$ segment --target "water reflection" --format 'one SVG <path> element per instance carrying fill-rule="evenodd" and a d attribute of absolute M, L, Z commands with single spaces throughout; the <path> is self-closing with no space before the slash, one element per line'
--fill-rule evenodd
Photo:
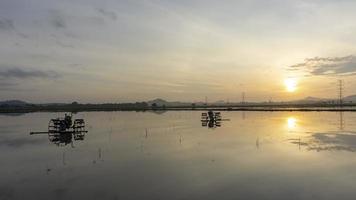
<path fill-rule="evenodd" d="M 214 128 L 221 127 L 221 121 L 223 120 L 220 112 L 214 112 L 210 110 L 206 113 L 202 113 L 201 118 L 202 125 L 203 127 Z"/>
<path fill-rule="evenodd" d="M 202 121 L 202 125 L 203 127 L 214 128 L 221 127 L 221 122 L 217 121 L 210 120 L 206 121 Z"/>
<path fill-rule="evenodd" d="M 104 159 L 102 157 L 102 149 L 100 148 L 98 148 L 97 154 L 98 152 L 97 158 L 93 160 L 93 164 L 97 164 L 99 162 L 104 162 Z"/>
<path fill-rule="evenodd" d="M 31 136 L 27 134 L 28 130 L 43 126 L 50 119 L 58 115 L 57 113 L 37 113 L 16 117 L 0 116 L 0 160 L 4 161 L 0 166 L 0 171 L 4 172 L 0 180 L 0 199 L 38 199 L 38 195 L 46 199 L 198 199 L 277 199 L 352 199 L 356 194 L 356 182 L 352 174 L 356 174 L 354 164 L 356 160 L 352 154 L 343 152 L 356 152 L 356 132 L 351 131 L 356 128 L 356 113 L 343 113 L 342 118 L 339 113 L 295 112 L 291 113 L 281 112 L 246 112 L 247 116 L 244 120 L 239 112 L 222 112 L 222 116 L 232 120 L 220 128 L 213 129 L 215 134 L 206 134 L 207 129 L 201 127 L 198 121 L 201 116 L 200 112 L 188 112 L 178 111 L 158 115 L 147 112 L 93 112 L 80 114 L 91 127 L 90 134 L 85 134 L 85 143 L 78 148 L 58 148 L 47 141 L 47 135 Z M 78 137 L 59 134 L 56 140 L 60 144 L 69 146 Z M 15 148 L 6 144 L 15 139 L 31 140 L 41 141 L 30 145 L 19 145 Z M 2 146 L 3 140 L 9 141 Z M 344 121 L 340 127 L 340 118 Z M 344 198 L 337 198 L 341 193 Z"/>
<path fill-rule="evenodd" d="M 80 141 L 84 140 L 85 136 L 85 133 L 81 132 L 77 133 L 66 133 L 62 134 L 58 133 L 49 133 L 48 135 L 49 141 L 58 146 L 65 146 L 69 144 L 71 144 L 72 147 L 74 147 L 74 141 Z"/>
<path fill-rule="evenodd" d="M 294 117 L 288 117 L 287 120 L 287 126 L 289 130 L 292 130 L 296 128 L 297 126 L 297 119 Z"/>
<path fill-rule="evenodd" d="M 299 146 L 299 150 L 302 147 L 309 151 L 318 151 L 316 152 L 325 151 L 344 151 L 355 152 L 356 150 L 356 132 L 328 132 L 326 133 L 312 133 L 308 136 L 302 139 L 301 138 L 297 139 L 289 139 L 290 142 Z"/>
<path fill-rule="evenodd" d="M 340 131 L 344 130 L 345 126 L 344 113 L 345 112 L 339 112 L 339 129 Z"/>
<path fill-rule="evenodd" d="M 87 130 L 86 132 L 84 119 L 72 119 L 72 114 L 70 115 L 64 114 L 66 115 L 62 118 L 58 117 L 59 118 L 50 119 L 49 123 L 48 124 L 48 131 L 36 132 L 31 132 L 30 135 L 45 134 L 49 135 L 48 136 L 49 141 L 58 146 L 65 146 L 69 144 L 73 147 L 74 147 L 74 141 L 83 140 L 84 140 L 85 136 L 85 133 L 89 132 Z"/>
<path fill-rule="evenodd" d="M 307 142 L 303 142 L 302 146 L 306 146 L 307 150 L 322 151 L 346 151 L 355 152 L 356 150 L 356 132 L 329 132 L 327 133 L 314 133 L 312 134 Z"/>
<path fill-rule="evenodd" d="M 356 132 L 351 130 L 345 130 L 346 125 L 343 111 L 342 113 L 341 111 L 335 119 L 338 119 L 338 123 L 335 123 L 338 130 L 334 131 L 306 131 L 303 138 L 294 138 L 288 139 L 291 143 L 299 146 L 299 148 L 303 147 L 309 151 L 318 151 L 316 152 L 325 151 L 343 151 L 356 152 Z M 296 127 L 297 120 L 293 118 L 288 118 L 288 127 L 291 129 Z"/>

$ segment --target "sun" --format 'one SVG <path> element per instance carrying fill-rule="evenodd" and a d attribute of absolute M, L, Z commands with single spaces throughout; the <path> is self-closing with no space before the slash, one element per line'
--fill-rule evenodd
<path fill-rule="evenodd" d="M 287 91 L 290 92 L 295 92 L 297 89 L 297 80 L 293 78 L 288 78 L 286 79 L 285 79 L 284 83 Z"/>

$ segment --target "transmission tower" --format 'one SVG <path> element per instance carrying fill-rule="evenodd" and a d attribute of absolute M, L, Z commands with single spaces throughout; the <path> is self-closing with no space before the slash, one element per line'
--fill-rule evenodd
<path fill-rule="evenodd" d="M 338 80 L 338 100 L 339 106 L 342 106 L 343 102 L 344 85 L 344 84 L 343 80 Z"/>
<path fill-rule="evenodd" d="M 242 92 L 242 104 L 245 104 L 245 92 Z"/>

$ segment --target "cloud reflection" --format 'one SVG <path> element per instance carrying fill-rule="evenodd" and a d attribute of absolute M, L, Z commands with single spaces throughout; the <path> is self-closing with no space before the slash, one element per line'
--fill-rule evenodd
<path fill-rule="evenodd" d="M 307 137 L 303 139 L 290 139 L 291 143 L 296 145 L 303 146 L 309 151 L 318 151 L 316 152 L 325 151 L 343 151 L 356 152 L 356 132 L 345 132 L 341 131 L 343 132 L 338 132 L 316 133 L 312 133 Z"/>
<path fill-rule="evenodd" d="M 21 138 L 7 138 L 1 137 L 0 140 L 0 147 L 4 147 L 5 146 L 9 147 L 18 148 L 22 147 L 26 145 L 36 145 L 44 143 L 44 140 L 39 139 Z"/>

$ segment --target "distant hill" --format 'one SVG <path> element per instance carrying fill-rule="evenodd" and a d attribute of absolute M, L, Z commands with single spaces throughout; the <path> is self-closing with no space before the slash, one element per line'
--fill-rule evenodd
<path fill-rule="evenodd" d="M 24 106 L 28 105 L 28 103 L 24 101 L 18 100 L 8 100 L 6 101 L 0 101 L 0 105 L 13 106 Z"/>
<path fill-rule="evenodd" d="M 33 104 L 20 100 L 8 100 L 4 101 L 0 101 L 0 106 L 4 107 L 13 107 L 38 106 L 61 106 L 70 105 L 67 103 L 49 103 Z M 283 103 L 288 104 L 310 104 L 321 103 L 326 104 L 333 103 L 339 101 L 335 98 L 336 99 L 326 98 L 322 98 L 309 96 L 303 99 L 302 99 L 285 102 Z M 193 103 L 193 102 L 168 101 L 160 98 L 158 98 L 147 102 L 148 106 L 152 106 L 152 104 L 155 104 L 160 107 L 164 106 L 171 107 L 191 107 Z M 351 95 L 343 98 L 344 103 L 356 103 L 356 95 Z M 221 101 L 217 101 L 212 103 L 209 103 L 209 105 L 229 105 L 227 104 L 229 103 L 222 100 Z M 203 106 L 206 104 L 203 102 L 194 102 L 195 107 L 196 106 Z M 264 103 L 266 102 L 254 102 L 254 104 L 257 104 Z M 233 102 L 229 104 L 240 104 L 238 103 L 240 102 L 236 103 Z"/>
<path fill-rule="evenodd" d="M 301 104 L 307 104 L 314 103 L 323 102 L 327 102 L 332 101 L 332 99 L 322 98 L 315 97 L 309 96 L 303 99 L 297 100 L 296 100 L 288 102 L 288 103 Z"/>
<path fill-rule="evenodd" d="M 166 105 L 166 106 L 171 103 L 168 102 L 168 101 L 158 98 L 147 102 L 149 105 L 156 104 L 158 106 Z"/>
<path fill-rule="evenodd" d="M 352 96 L 348 96 L 343 98 L 344 102 L 351 102 L 356 103 L 356 95 L 350 95 Z"/>
<path fill-rule="evenodd" d="M 283 103 L 286 104 L 319 104 L 317 103 L 326 104 L 332 104 L 338 102 L 338 100 L 336 99 L 326 98 L 322 98 L 309 96 L 303 99 L 302 99 L 285 102 Z M 182 102 L 176 101 L 172 102 L 159 98 L 155 99 L 147 102 L 149 106 L 152 106 L 152 104 L 155 104 L 160 107 L 164 106 L 171 107 L 183 107 L 188 106 L 188 107 L 192 106 L 192 102 Z M 221 100 L 220 101 L 216 101 L 212 103 L 209 103 L 209 105 L 223 106 L 226 105 L 226 106 L 234 104 L 240 104 L 238 103 L 229 103 L 225 101 Z M 356 95 L 352 95 L 344 98 L 342 100 L 346 103 L 356 103 Z M 201 106 L 205 105 L 204 102 L 195 102 L 194 104 L 197 106 Z M 264 102 L 250 102 L 250 104 L 262 104 L 266 102 Z"/>
<path fill-rule="evenodd" d="M 182 106 L 191 106 L 192 103 L 188 102 L 181 102 L 177 101 L 171 102 L 164 100 L 160 98 L 158 98 L 147 102 L 151 107 L 154 103 L 158 106 L 168 106 L 172 107 L 179 106 L 177 107 Z"/>
<path fill-rule="evenodd" d="M 329 99 L 314 97 L 308 96 L 310 97 L 306 97 L 306 98 L 302 100 L 307 101 L 322 101 L 329 100 Z"/>
<path fill-rule="evenodd" d="M 292 101 L 288 102 L 288 103 L 305 104 L 313 103 L 324 102 L 336 102 L 339 100 L 335 98 L 335 99 L 322 98 L 314 97 L 313 97 L 310 96 L 303 99 Z M 356 103 L 356 95 L 349 95 L 351 96 L 344 97 L 343 100 L 346 103 L 353 102 L 351 103 Z"/>
<path fill-rule="evenodd" d="M 228 103 L 223 100 L 219 100 L 212 103 L 215 104 L 225 104 Z"/>

